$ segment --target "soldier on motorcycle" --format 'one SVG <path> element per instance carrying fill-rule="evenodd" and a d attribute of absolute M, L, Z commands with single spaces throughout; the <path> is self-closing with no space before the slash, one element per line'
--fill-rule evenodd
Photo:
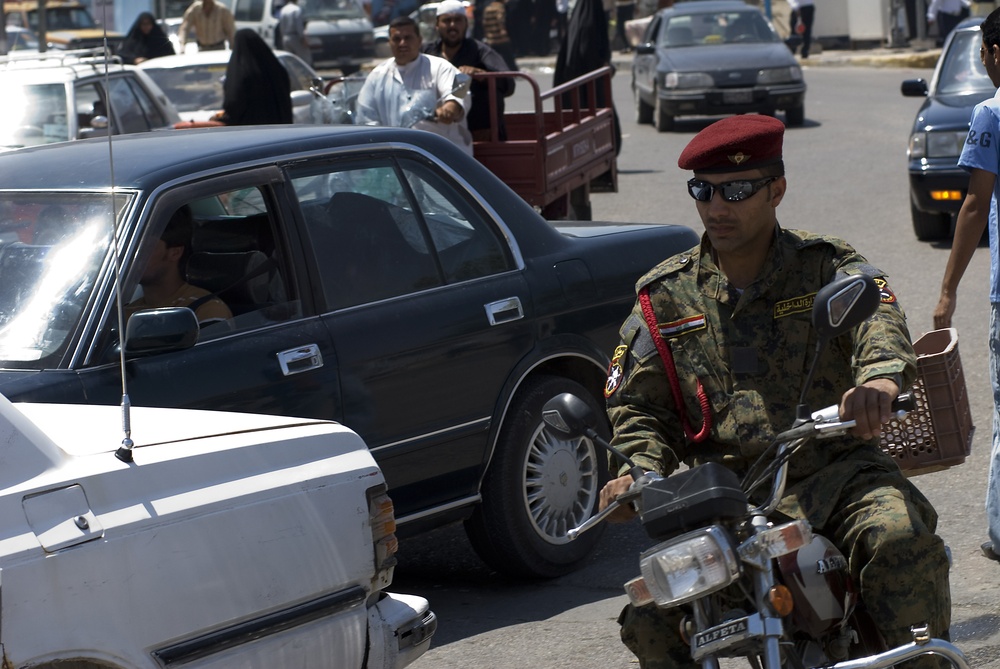
<path fill-rule="evenodd" d="M 813 296 L 839 272 L 871 274 L 883 291 L 876 315 L 825 348 L 803 401 L 810 407 L 839 404 L 841 417 L 858 421 L 852 436 L 824 441 L 791 461 L 788 486 L 778 512 L 790 518 L 805 518 L 847 556 L 849 570 L 884 640 L 892 647 L 912 641 L 911 626 L 929 624 L 931 635 L 947 640 L 950 622 L 949 563 L 943 542 L 935 533 L 937 514 L 930 503 L 878 447 L 879 426 L 890 418 L 890 402 L 915 379 L 915 359 L 903 311 L 881 272 L 840 239 L 781 228 L 775 213 L 787 189 L 781 152 L 784 127 L 779 120 L 761 114 L 727 118 L 702 129 L 682 152 L 678 165 L 695 173 L 687 185 L 706 231 L 699 246 L 664 261 L 640 280 L 637 304 L 621 329 L 622 342 L 613 355 L 606 392 L 615 446 L 644 469 L 667 476 L 683 464 L 716 461 L 743 475 L 779 432 L 792 425 L 817 337 L 809 322 Z M 622 639 L 646 669 L 692 666 L 690 651 L 678 633 L 681 610 L 629 606 L 621 613 Z M 601 492 L 602 509 L 633 482 L 624 469 Z M 938 658 L 924 657 L 909 664 L 913 667 L 940 667 Z M 626 504 L 616 513 L 619 521 L 634 515 Z"/>

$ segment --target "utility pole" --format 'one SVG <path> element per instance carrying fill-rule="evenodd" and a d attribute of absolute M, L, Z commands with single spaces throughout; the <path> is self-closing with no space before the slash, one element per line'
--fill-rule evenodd
<path fill-rule="evenodd" d="M 38 0 L 38 45 L 39 52 L 47 52 L 47 15 L 46 0 Z"/>

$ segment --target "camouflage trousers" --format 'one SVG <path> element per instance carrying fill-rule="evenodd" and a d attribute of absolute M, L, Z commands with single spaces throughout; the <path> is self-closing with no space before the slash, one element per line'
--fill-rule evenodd
<path fill-rule="evenodd" d="M 837 545 L 848 559 L 851 575 L 860 588 L 866 606 L 889 648 L 912 642 L 911 626 L 928 624 L 933 637 L 949 639 L 951 608 L 948 576 L 949 562 L 942 540 L 935 534 L 937 514 L 923 495 L 899 473 L 869 467 L 842 484 L 838 494 L 825 498 L 836 502 L 833 510 L 818 515 L 826 517 L 825 527 L 816 530 Z M 652 605 L 637 607 L 628 605 L 619 616 L 622 642 L 637 656 L 642 669 L 694 667 L 689 648 L 680 637 L 679 624 L 684 612 L 677 608 L 664 610 Z M 923 657 L 897 666 L 909 669 L 935 669 L 950 667 L 950 663 L 931 656 Z"/>

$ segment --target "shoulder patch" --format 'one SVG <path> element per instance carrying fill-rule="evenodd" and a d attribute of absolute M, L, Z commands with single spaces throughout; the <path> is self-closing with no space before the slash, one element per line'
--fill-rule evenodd
<path fill-rule="evenodd" d="M 881 302 L 885 304 L 891 304 L 897 302 L 896 297 L 888 285 L 887 280 L 882 276 L 874 277 L 874 283 L 879 287 L 881 298 Z"/>
<path fill-rule="evenodd" d="M 629 342 L 628 348 L 636 360 L 643 362 L 656 352 L 655 344 L 643 319 L 636 314 L 631 314 L 619 331 L 623 342 Z"/>

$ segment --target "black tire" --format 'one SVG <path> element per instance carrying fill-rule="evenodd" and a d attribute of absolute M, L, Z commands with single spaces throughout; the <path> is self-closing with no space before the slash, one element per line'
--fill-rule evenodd
<path fill-rule="evenodd" d="M 665 132 L 674 130 L 675 121 L 675 117 L 666 113 L 663 109 L 661 99 L 654 89 L 655 100 L 653 117 L 654 126 L 658 132 Z"/>
<path fill-rule="evenodd" d="M 637 87 L 633 87 L 634 98 L 635 102 L 635 121 L 639 124 L 651 124 L 653 121 L 653 115 L 654 111 L 653 106 L 647 103 L 643 100 Z"/>
<path fill-rule="evenodd" d="M 785 114 L 786 126 L 799 126 L 803 125 L 805 118 L 804 107 L 804 103 L 797 106 L 785 110 Z"/>
<path fill-rule="evenodd" d="M 926 212 L 919 209 L 911 202 L 911 216 L 913 228 L 917 239 L 923 241 L 931 241 L 949 238 L 951 232 L 951 216 L 946 213 Z"/>
<path fill-rule="evenodd" d="M 482 502 L 464 525 L 472 546 L 483 561 L 498 572 L 515 577 L 552 578 L 572 572 L 591 552 L 603 533 L 603 524 L 570 541 L 564 536 L 569 529 L 579 525 L 596 511 L 600 490 L 608 479 L 607 460 L 602 449 L 587 438 L 566 440 L 545 427 L 541 415 L 543 404 L 562 392 L 570 392 L 580 397 L 591 406 L 600 422 L 595 427 L 604 438 L 610 436 L 603 408 L 579 383 L 561 377 L 543 376 L 527 381 L 515 397 L 501 430 L 497 445 L 482 486 Z"/>

